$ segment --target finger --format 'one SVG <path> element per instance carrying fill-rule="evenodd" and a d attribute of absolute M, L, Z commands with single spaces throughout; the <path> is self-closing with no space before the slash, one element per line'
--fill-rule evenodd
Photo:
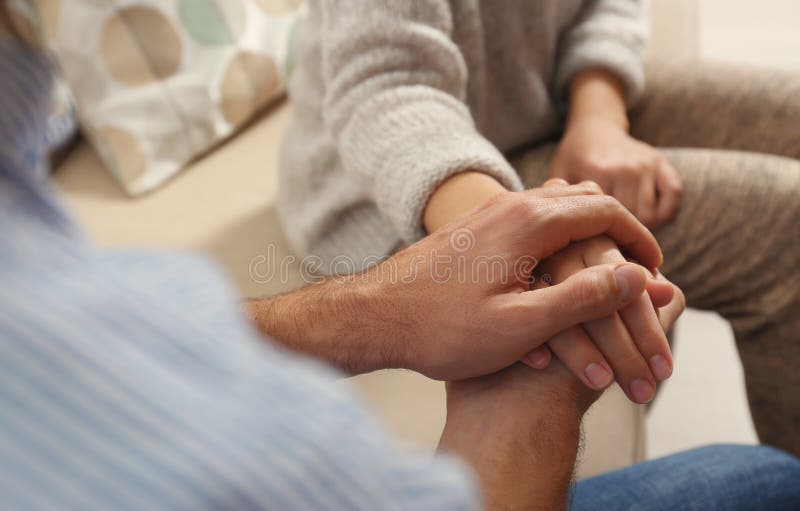
<path fill-rule="evenodd" d="M 668 332 L 685 309 L 686 303 L 684 294 L 678 287 L 673 285 L 674 293 L 674 297 L 666 306 L 662 307 L 658 310 L 662 328 L 666 332 Z M 660 281 L 668 282 L 664 276 L 659 273 L 655 278 Z"/>
<path fill-rule="evenodd" d="M 521 361 L 530 367 L 536 369 L 544 369 L 548 367 L 551 362 L 552 358 L 551 350 L 549 349 L 547 345 L 541 345 L 534 349 L 521 359 Z"/>
<path fill-rule="evenodd" d="M 680 175 L 668 161 L 663 160 L 657 171 L 656 180 L 656 187 L 658 194 L 656 213 L 656 222 L 660 225 L 672 218 L 676 211 L 680 203 L 683 192 L 683 182 Z"/>
<path fill-rule="evenodd" d="M 656 277 L 649 276 L 646 286 L 647 292 L 655 308 L 660 308 L 670 304 L 675 296 L 676 290 L 676 286 L 675 286 L 661 275 L 660 272 L 656 272 Z"/>
<path fill-rule="evenodd" d="M 612 185 L 612 189 L 611 193 L 629 212 L 637 214 L 637 209 L 639 181 L 637 174 L 629 173 L 631 174 L 623 174 L 619 175 Z"/>
<path fill-rule="evenodd" d="M 651 302 L 646 294 L 642 294 L 636 301 L 620 310 L 618 314 L 643 358 L 646 362 L 653 376 L 659 381 L 667 380 L 672 375 L 673 362 L 670 348 L 659 318 L 654 309 Z"/>
<path fill-rule="evenodd" d="M 599 350 L 581 327 L 573 327 L 565 331 L 561 332 L 547 342 L 551 350 L 566 367 L 588 387 L 597 390 L 603 390 L 614 381 L 613 373 L 608 363 Z"/>
<path fill-rule="evenodd" d="M 562 282 L 545 288 L 503 295 L 497 299 L 506 301 L 507 313 L 505 319 L 511 327 L 532 329 L 542 343 L 556 334 L 570 327 L 595 319 L 608 316 L 638 297 L 645 289 L 646 273 L 640 266 L 630 263 L 618 265 L 601 265 L 579 271 Z"/>
<path fill-rule="evenodd" d="M 526 247 L 527 252 L 539 260 L 543 260 L 573 242 L 605 234 L 611 238 L 632 257 L 648 268 L 657 268 L 662 262 L 661 251 L 652 233 L 616 200 L 606 195 L 581 195 L 543 200 L 539 199 L 522 204 L 518 211 L 523 215 L 528 215 L 529 221 L 524 224 L 529 230 L 524 238 L 530 245 Z M 522 195 L 523 201 L 529 198 Z"/>
<path fill-rule="evenodd" d="M 604 344 L 612 342 L 615 337 L 622 337 L 626 333 L 650 371 L 642 374 L 642 363 L 631 359 L 634 354 L 625 352 L 625 359 L 618 362 L 626 366 L 623 371 L 616 374 L 632 395 L 632 383 L 641 377 L 647 380 L 652 376 L 661 382 L 672 374 L 672 357 L 666 337 L 653 304 L 647 294 L 643 293 L 636 300 L 618 311 L 620 321 L 612 320 L 590 323 L 584 326 L 601 349 Z M 619 263 L 624 258 L 611 241 L 603 237 L 585 243 L 583 258 L 588 265 Z M 634 397 L 638 402 L 649 397 L 644 392 L 645 384 L 634 385 L 641 394 Z M 654 277 L 648 275 L 648 284 L 652 286 L 669 284 L 666 280 L 656 281 Z M 612 366 L 617 370 L 617 362 L 606 353 Z M 605 335 L 606 339 L 599 339 L 594 335 Z"/>
<path fill-rule="evenodd" d="M 639 186 L 635 210 L 637 218 L 646 226 L 652 228 L 657 218 L 656 213 L 656 186 L 654 172 L 647 171 L 642 176 Z"/>
<path fill-rule="evenodd" d="M 526 190 L 524 194 L 541 198 L 549 198 L 564 197 L 584 195 L 601 195 L 604 193 L 598 184 L 592 181 L 585 181 L 572 185 L 567 184 L 563 179 L 551 179 L 544 183 L 543 187 Z"/>
<path fill-rule="evenodd" d="M 543 344 L 536 347 L 521 359 L 521 362 L 535 369 L 544 369 L 548 367 L 552 360 L 552 354 L 547 345 Z M 532 284 L 532 289 L 542 289 L 550 286 L 541 279 L 537 277 Z"/>
<path fill-rule="evenodd" d="M 652 400 L 655 394 L 655 381 L 648 365 L 628 331 L 627 327 L 617 313 L 611 316 L 591 321 L 584 324 L 584 329 L 610 364 L 620 386 L 628 397 L 633 401 L 639 403 L 646 403 Z"/>

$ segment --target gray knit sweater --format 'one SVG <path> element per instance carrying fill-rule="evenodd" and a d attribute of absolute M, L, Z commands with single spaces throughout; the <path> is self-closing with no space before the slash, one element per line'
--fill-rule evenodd
<path fill-rule="evenodd" d="M 553 134 L 560 126 L 563 102 L 571 77 L 581 70 L 599 65 L 617 74 L 625 84 L 629 103 L 643 90 L 642 50 L 648 33 L 646 0 L 318 0 L 310 2 L 310 13 L 297 38 L 295 70 L 289 87 L 294 113 L 281 150 L 279 212 L 288 238 L 299 253 L 320 255 L 326 264 L 322 271 L 345 270 L 351 264 L 336 256 L 348 256 L 357 268 L 393 251 L 399 244 L 423 237 L 422 214 L 430 194 L 450 175 L 470 168 L 493 176 L 510 189 L 521 189 L 519 178 L 504 156 L 511 150 Z"/>

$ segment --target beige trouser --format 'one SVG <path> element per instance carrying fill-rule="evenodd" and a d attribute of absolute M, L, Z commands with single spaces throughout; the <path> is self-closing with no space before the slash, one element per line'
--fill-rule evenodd
<path fill-rule="evenodd" d="M 800 240 L 800 74 L 701 62 L 685 62 L 678 64 L 652 64 L 648 69 L 648 89 L 641 103 L 630 116 L 633 136 L 660 148 L 683 177 L 685 190 L 681 206 L 674 219 L 655 233 L 666 257 L 661 271 L 684 291 L 690 307 L 715 311 L 731 322 L 744 368 L 749 402 L 756 429 L 762 441 L 800 456 Z M 521 153 L 514 161 L 528 187 L 539 186 L 545 179 L 556 142 L 538 145 Z M 715 360 L 707 360 L 708 368 L 713 371 Z"/>

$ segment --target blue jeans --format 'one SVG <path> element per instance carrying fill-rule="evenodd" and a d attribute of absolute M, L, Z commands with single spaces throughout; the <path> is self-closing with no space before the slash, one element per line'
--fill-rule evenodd
<path fill-rule="evenodd" d="M 722 445 L 696 449 L 629 467 L 579 482 L 573 488 L 572 511 L 695 511 L 754 511 L 758 510 L 779 511 L 800 511 L 800 460 L 770 447 Z"/>

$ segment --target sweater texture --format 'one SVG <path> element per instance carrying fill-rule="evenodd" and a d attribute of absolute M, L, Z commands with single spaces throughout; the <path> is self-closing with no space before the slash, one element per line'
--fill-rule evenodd
<path fill-rule="evenodd" d="M 288 87 L 294 110 L 281 148 L 278 210 L 289 241 L 300 254 L 322 257 L 322 272 L 331 273 L 359 269 L 426 234 L 421 220 L 428 198 L 441 183 L 455 173 L 471 170 L 490 174 L 510 190 L 522 189 L 519 177 L 504 156 L 516 148 L 552 137 L 561 128 L 570 80 L 582 70 L 601 66 L 621 78 L 630 105 L 644 89 L 642 54 L 648 33 L 647 0 L 317 0 L 310 2 L 308 17 L 298 29 L 294 50 L 297 64 Z"/>

